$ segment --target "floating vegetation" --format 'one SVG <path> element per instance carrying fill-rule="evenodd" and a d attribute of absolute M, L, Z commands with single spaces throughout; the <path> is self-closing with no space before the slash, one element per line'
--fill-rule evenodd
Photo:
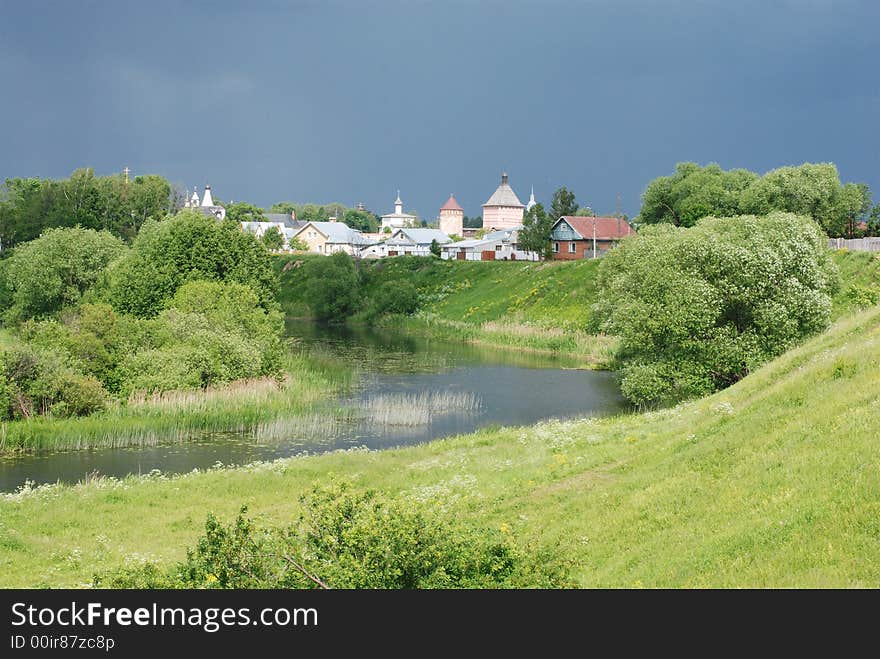
<path fill-rule="evenodd" d="M 428 425 L 438 416 L 453 414 L 469 414 L 477 412 L 482 408 L 482 399 L 472 392 L 421 392 L 417 394 L 380 394 L 363 400 L 360 407 L 367 421 L 373 424 L 383 426 L 411 426 Z"/>

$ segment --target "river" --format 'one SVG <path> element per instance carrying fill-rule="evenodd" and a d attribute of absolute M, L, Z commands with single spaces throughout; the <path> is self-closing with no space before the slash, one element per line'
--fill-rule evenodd
<path fill-rule="evenodd" d="M 551 418 L 574 418 L 620 411 L 626 408 L 612 373 L 577 369 L 577 360 L 522 351 L 493 349 L 462 343 L 429 340 L 396 332 L 346 328 L 331 329 L 290 321 L 287 333 L 298 341 L 295 349 L 328 351 L 358 369 L 357 389 L 333 403 L 334 409 L 348 410 L 342 414 L 318 410 L 311 416 L 278 424 L 271 439 L 255 439 L 250 433 L 214 433 L 200 440 L 149 447 L 56 452 L 0 458 L 0 491 L 11 491 L 26 483 L 77 482 L 89 474 L 116 476 L 151 472 L 180 473 L 222 465 L 237 465 L 300 454 L 356 447 L 377 449 L 417 444 L 490 426 L 531 424 Z"/>

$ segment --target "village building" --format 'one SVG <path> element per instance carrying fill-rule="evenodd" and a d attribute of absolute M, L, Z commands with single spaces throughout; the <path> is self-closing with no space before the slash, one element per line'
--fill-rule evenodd
<path fill-rule="evenodd" d="M 464 215 L 464 210 L 455 199 L 452 193 L 449 198 L 441 207 L 439 214 L 439 230 L 448 235 L 456 235 L 463 238 L 464 229 L 463 225 Z"/>
<path fill-rule="evenodd" d="M 351 228 L 342 222 L 332 221 L 328 222 L 308 222 L 294 233 L 292 238 L 300 240 L 308 246 L 310 252 L 322 254 L 332 254 L 338 252 L 344 252 L 350 255 L 359 257 L 374 241 L 364 236 L 361 232 Z"/>
<path fill-rule="evenodd" d="M 262 238 L 266 231 L 271 227 L 277 228 L 281 233 L 284 239 L 283 250 L 290 250 L 290 244 L 293 238 L 299 229 L 305 226 L 306 222 L 300 221 L 295 219 L 295 213 L 291 212 L 290 214 L 268 213 L 264 214 L 266 221 L 249 221 L 240 223 L 242 231 L 252 233 L 258 238 Z"/>
<path fill-rule="evenodd" d="M 508 182 L 508 174 L 502 173 L 501 183 L 486 203 L 482 205 L 483 213 L 483 229 L 490 230 L 512 229 L 522 225 L 525 208 Z"/>
<path fill-rule="evenodd" d="M 192 209 L 202 213 L 207 216 L 222 220 L 226 218 L 226 209 L 222 206 L 216 205 L 213 200 L 210 185 L 206 185 L 204 193 L 201 201 L 195 187 L 192 194 L 184 204 L 184 208 Z"/>
<path fill-rule="evenodd" d="M 395 230 L 391 236 L 384 244 L 387 256 L 397 256 L 408 255 L 431 256 L 430 246 L 435 240 L 441 247 L 452 242 L 450 237 L 442 230 L 426 228 L 403 228 Z"/>
<path fill-rule="evenodd" d="M 529 200 L 525 207 L 525 212 L 529 212 L 537 203 L 535 198 L 533 185 L 532 187 Z"/>
<path fill-rule="evenodd" d="M 479 238 L 448 243 L 442 247 L 442 259 L 453 260 L 484 261 L 507 260 L 538 260 L 538 256 L 533 252 L 521 250 L 518 242 L 520 227 L 490 232 Z"/>
<path fill-rule="evenodd" d="M 613 217 L 568 216 L 562 216 L 554 223 L 551 233 L 553 260 L 568 260 L 599 257 L 625 237 L 636 233 L 625 219 Z"/>
<path fill-rule="evenodd" d="M 384 231 L 386 228 L 392 230 L 396 228 L 412 227 L 420 225 L 417 217 L 403 212 L 403 203 L 400 197 L 399 189 L 395 203 L 395 209 L 393 213 L 382 215 L 380 231 Z"/>

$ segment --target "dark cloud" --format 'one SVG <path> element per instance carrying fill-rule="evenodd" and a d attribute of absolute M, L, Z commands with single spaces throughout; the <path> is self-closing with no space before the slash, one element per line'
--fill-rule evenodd
<path fill-rule="evenodd" d="M 685 159 L 762 170 L 805 161 L 835 161 L 845 179 L 868 182 L 880 196 L 880 158 L 877 5 L 870 2 L 539 2 L 262 2 L 252 3 L 4 2 L 0 27 L 0 113 L 5 139 L 0 154 L 0 176 L 62 176 L 86 164 L 105 174 L 127 165 L 137 172 L 158 172 L 185 186 L 210 182 L 218 196 L 268 204 L 278 200 L 363 202 L 380 213 L 389 211 L 398 187 L 407 206 L 430 218 L 452 190 L 470 215 L 478 214 L 504 168 L 523 199 L 533 183 L 540 201 L 564 183 L 595 210 L 612 212 L 619 194 L 625 211 L 635 214 L 644 185 Z"/>

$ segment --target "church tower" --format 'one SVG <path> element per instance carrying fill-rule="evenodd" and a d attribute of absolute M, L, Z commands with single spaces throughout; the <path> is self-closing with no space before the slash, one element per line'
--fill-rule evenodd
<path fill-rule="evenodd" d="M 451 193 L 449 198 L 440 209 L 439 218 L 439 227 L 442 232 L 448 235 L 454 235 L 463 236 L 463 220 L 464 212 L 462 208 L 455 199 L 453 194 Z"/>

